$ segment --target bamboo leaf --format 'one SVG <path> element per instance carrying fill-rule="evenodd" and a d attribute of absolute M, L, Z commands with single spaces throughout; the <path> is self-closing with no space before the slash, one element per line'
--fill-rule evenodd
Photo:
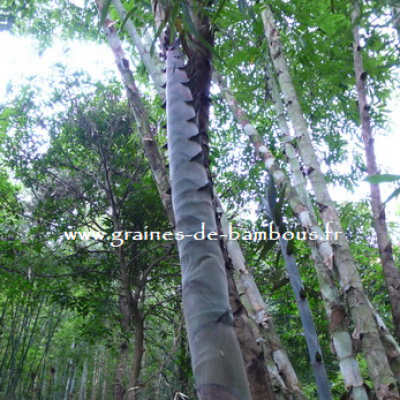
<path fill-rule="evenodd" d="M 295 240 L 287 240 L 287 249 L 286 251 L 288 256 L 293 255 L 295 251 Z"/>
<path fill-rule="evenodd" d="M 225 6 L 227 2 L 227 0 L 222 0 L 219 6 L 217 11 L 213 17 L 211 23 L 212 25 L 215 22 L 221 13 L 221 12 Z"/>
<path fill-rule="evenodd" d="M 210 51 L 212 55 L 219 59 L 223 64 L 225 62 L 224 61 L 215 49 L 215 48 L 208 43 L 201 35 L 198 31 L 195 25 L 190 16 L 189 10 L 187 4 L 184 2 L 182 2 L 181 5 L 183 16 L 184 21 L 191 34 L 195 37 Z"/>
<path fill-rule="evenodd" d="M 167 21 L 163 21 L 160 25 L 155 35 L 150 47 L 150 54 L 152 55 L 154 54 L 154 50 L 155 44 L 159 37 L 161 33 L 164 29 L 166 26 Z"/>
<path fill-rule="evenodd" d="M 374 184 L 378 184 L 382 183 L 391 182 L 400 181 L 400 175 L 386 174 L 382 174 L 378 175 L 374 175 L 367 178 L 365 180 L 370 183 Z"/>
<path fill-rule="evenodd" d="M 282 253 L 280 249 L 277 251 L 276 260 L 275 258 L 274 268 L 277 269 L 278 269 L 280 258 L 282 254 Z"/>
<path fill-rule="evenodd" d="M 266 198 L 262 196 L 261 199 L 261 201 L 263 204 L 264 209 L 269 219 L 274 220 L 273 213 L 271 209 L 271 207 L 267 199 L 268 198 Z"/>
<path fill-rule="evenodd" d="M 400 195 L 400 188 L 397 188 L 387 199 L 384 203 L 385 204 L 387 203 L 394 198 Z"/>
<path fill-rule="evenodd" d="M 111 4 L 111 0 L 106 0 L 102 8 L 101 12 L 100 25 L 103 26 L 105 22 L 109 9 Z"/>
<path fill-rule="evenodd" d="M 262 249 L 261 250 L 259 257 L 259 260 L 264 259 L 269 252 L 274 246 L 276 242 L 276 240 L 269 239 L 268 241 L 260 241 L 259 246 L 258 244 L 258 249 Z"/>
<path fill-rule="evenodd" d="M 123 29 L 127 22 L 135 12 L 137 12 L 138 11 L 134 8 L 132 8 L 126 15 L 121 24 L 121 26 L 119 32 L 120 30 L 120 34 L 123 30 Z"/>

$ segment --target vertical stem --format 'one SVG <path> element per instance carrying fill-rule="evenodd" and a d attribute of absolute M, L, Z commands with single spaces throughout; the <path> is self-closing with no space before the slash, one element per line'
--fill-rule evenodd
<path fill-rule="evenodd" d="M 119 356 L 117 362 L 115 371 L 114 386 L 114 400 L 123 400 L 124 391 L 123 388 L 123 382 L 126 372 L 126 367 L 128 360 L 128 342 L 125 337 L 127 335 L 129 328 L 129 321 L 127 318 L 126 304 L 126 300 L 124 296 L 120 295 L 119 304 L 120 302 L 121 316 L 121 336 L 120 343 Z"/>
<path fill-rule="evenodd" d="M 79 400 L 86 400 L 87 382 L 88 363 L 87 359 L 85 359 L 83 369 L 81 381 L 80 390 Z"/>
<path fill-rule="evenodd" d="M 101 353 L 100 348 L 97 348 L 96 355 L 93 362 L 92 375 L 91 396 L 91 400 L 96 400 L 97 398 L 99 378 L 98 380 L 99 373 Z"/>
<path fill-rule="evenodd" d="M 106 400 L 107 396 L 107 384 L 108 378 L 107 380 L 108 368 L 109 364 L 108 361 L 107 354 L 105 354 L 105 359 L 104 363 L 103 374 L 103 380 L 102 389 L 101 400 Z M 106 353 L 107 350 L 105 348 L 105 353 Z"/>
<path fill-rule="evenodd" d="M 99 386 L 101 371 L 103 364 L 103 349 L 101 346 L 97 351 L 97 355 L 93 370 L 92 386 L 91 399 L 92 400 L 97 400 L 99 397 L 98 392 L 99 394 Z"/>
<path fill-rule="evenodd" d="M 400 38 L 400 6 L 394 6 L 393 8 L 392 6 L 393 24 L 393 25 L 397 31 L 399 40 Z"/>
<path fill-rule="evenodd" d="M 400 272 L 394 263 L 393 251 L 387 228 L 385 211 L 385 207 L 382 202 L 379 185 L 370 183 L 371 205 L 374 223 L 374 227 L 377 237 L 378 247 L 389 297 L 397 341 L 400 342 Z M 367 74 L 364 70 L 362 56 L 362 50 L 359 31 L 359 21 L 361 16 L 359 0 L 354 2 L 354 9 L 352 13 L 353 33 L 354 39 L 353 46 L 354 63 L 356 86 L 358 97 L 358 106 L 362 129 L 362 137 L 367 165 L 367 170 L 368 176 L 378 175 L 380 173 L 377 165 L 369 109 L 366 90 L 366 80 Z"/>
<path fill-rule="evenodd" d="M 130 386 L 128 393 L 127 400 L 135 400 L 137 392 L 139 388 L 139 379 L 142 368 L 142 361 L 144 353 L 144 318 L 137 305 L 137 299 L 134 299 L 131 306 L 133 314 L 133 323 L 135 330 L 134 355 L 133 360 L 133 364 L 131 369 Z"/>
<path fill-rule="evenodd" d="M 316 381 L 319 399 L 324 400 L 332 399 L 329 382 L 327 376 L 322 356 L 322 352 L 318 340 L 318 335 L 314 323 L 307 298 L 306 291 L 303 285 L 301 278 L 294 256 L 288 253 L 287 241 L 280 236 L 279 241 L 281 250 L 284 257 L 289 278 L 296 300 L 300 316 L 309 353 L 310 361 L 313 368 Z"/>

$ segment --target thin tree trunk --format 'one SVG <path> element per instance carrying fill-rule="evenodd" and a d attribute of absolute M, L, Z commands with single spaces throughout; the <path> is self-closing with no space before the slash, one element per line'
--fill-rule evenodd
<path fill-rule="evenodd" d="M 62 312 L 58 311 L 58 317 L 54 323 L 54 318 L 56 306 L 53 304 L 50 317 L 48 333 L 45 347 L 43 357 L 43 363 L 41 369 L 41 388 L 39 392 L 38 400 L 40 400 L 46 396 L 47 389 L 48 383 L 48 378 L 46 375 L 46 371 L 48 355 L 52 339 L 56 329 L 62 317 Z"/>
<path fill-rule="evenodd" d="M 123 301 L 121 310 L 124 314 L 123 331 L 125 335 L 133 334 L 130 324 L 131 321 L 134 326 L 134 358 L 130 380 L 130 387 L 127 392 L 127 400 L 135 400 L 138 387 L 138 382 L 141 371 L 143 354 L 144 354 L 144 317 L 138 305 L 138 299 L 133 297 L 130 281 L 129 269 L 125 255 L 124 249 L 121 247 L 117 247 L 115 251 L 119 258 L 121 275 L 121 288 Z M 119 222 L 115 217 L 114 219 L 114 230 L 119 231 L 121 230 Z M 125 369 L 127 366 L 127 357 L 125 363 Z M 127 348 L 125 352 L 129 352 Z"/>
<path fill-rule="evenodd" d="M 0 365 L 0 394 L 3 394 L 3 384 L 5 376 L 5 372 L 4 367 L 7 357 L 9 346 L 10 339 L 10 335 L 8 335 L 7 342 L 5 349 L 5 350 L 2 355 L 2 359 Z M 5 317 L 8 310 L 9 304 L 9 300 L 7 297 L 4 303 L 1 314 L 0 321 L 0 325 L 3 326 L 4 320 Z M 4 340 L 4 337 L 1 338 Z"/>
<path fill-rule="evenodd" d="M 400 40 L 400 6 L 394 6 L 393 8 L 392 6 L 393 24 L 393 25 L 397 31 L 398 37 Z"/>
<path fill-rule="evenodd" d="M 123 382 L 126 370 L 126 367 L 128 359 L 128 346 L 126 341 L 122 340 L 120 344 L 120 349 L 119 356 L 115 372 L 114 385 L 114 391 L 113 400 L 123 400 L 124 394 L 124 387 Z"/>
<path fill-rule="evenodd" d="M 309 352 L 310 362 L 313 368 L 319 399 L 332 399 L 329 383 L 322 354 L 318 339 L 318 336 L 312 315 L 307 298 L 307 293 L 303 283 L 293 254 L 289 252 L 288 241 L 283 236 L 279 236 L 279 244 L 285 263 L 288 277 L 290 281 L 297 305 L 303 328 L 304 334 Z M 281 232 L 281 223 L 280 218 L 276 217 L 276 212 L 281 213 L 282 210 L 277 209 L 276 199 L 271 200 L 266 197 L 261 199 L 268 216 L 276 226 L 278 232 Z M 272 177 L 269 182 L 269 192 L 276 187 Z"/>
<path fill-rule="evenodd" d="M 106 400 L 107 395 L 107 391 L 108 371 L 108 367 L 109 365 L 107 355 L 107 351 L 105 348 L 105 358 L 103 372 L 103 379 L 101 396 L 101 400 Z"/>
<path fill-rule="evenodd" d="M 124 249 L 119 247 L 114 249 L 119 259 L 120 265 L 121 283 L 120 304 L 120 308 L 122 316 L 121 323 L 121 333 L 122 339 L 120 345 L 120 355 L 115 377 L 114 396 L 114 400 L 122 400 L 125 393 L 123 381 L 127 374 L 129 350 L 129 342 L 127 336 L 132 334 L 130 327 L 130 320 L 135 317 L 131 311 L 132 297 L 130 282 L 129 269 L 126 261 Z M 121 229 L 115 214 L 113 215 L 114 222 L 114 231 L 120 231 Z"/>
<path fill-rule="evenodd" d="M 144 352 L 144 317 L 138 305 L 138 299 L 133 297 L 130 281 L 129 267 L 126 259 L 124 249 L 120 246 L 114 250 L 118 256 L 120 264 L 121 280 L 121 311 L 123 315 L 123 320 L 121 325 L 122 331 L 124 336 L 133 334 L 130 324 L 131 321 L 135 327 L 134 336 L 134 360 L 132 368 L 132 374 L 130 380 L 130 387 L 127 392 L 127 400 L 135 400 L 139 377 L 141 372 L 142 360 Z M 128 360 L 128 342 L 126 339 L 124 344 L 121 343 L 121 352 L 123 352 L 123 365 L 124 371 L 120 370 L 120 378 L 126 375 Z M 120 223 L 114 215 L 114 230 L 121 231 Z"/>
<path fill-rule="evenodd" d="M 76 365 L 74 362 L 73 368 L 73 372 L 69 387 L 68 394 L 68 400 L 73 400 L 74 395 L 74 391 L 76 379 Z"/>
<path fill-rule="evenodd" d="M 50 388 L 49 397 L 52 400 L 56 399 L 55 398 L 56 389 L 57 379 L 59 374 L 58 369 L 58 362 L 59 360 L 57 358 L 55 365 L 55 367 L 51 367 L 50 371 L 51 375 L 51 383 Z"/>
<path fill-rule="evenodd" d="M 178 377 L 179 387 L 179 392 L 185 395 L 189 395 L 189 383 L 190 363 L 190 359 L 189 355 L 187 338 L 185 334 L 184 324 L 181 318 L 180 312 L 177 317 L 177 330 L 175 336 L 176 343 L 179 343 L 179 353 L 178 357 L 179 363 L 177 367 L 178 369 L 177 373 Z"/>
<path fill-rule="evenodd" d="M 83 369 L 81 381 L 80 390 L 79 400 L 86 400 L 87 382 L 87 381 L 88 361 L 85 358 Z"/>
<path fill-rule="evenodd" d="M 65 387 L 64 396 L 64 400 L 69 400 L 70 391 L 74 377 L 75 368 L 74 366 L 74 362 L 71 358 L 68 362 L 67 373 L 67 379 Z"/>
<path fill-rule="evenodd" d="M 127 317 L 127 301 L 124 295 L 121 294 L 119 302 L 120 306 L 121 314 L 121 332 L 122 330 L 121 337 L 119 355 L 115 371 L 114 386 L 114 400 L 123 400 L 124 394 L 124 384 L 123 382 L 126 375 L 126 371 L 128 360 L 128 356 L 129 346 L 128 342 L 125 337 L 128 333 L 129 329 L 129 320 Z"/>
<path fill-rule="evenodd" d="M 105 365 L 105 366 L 103 382 L 103 387 L 101 391 L 101 400 L 106 400 L 107 398 L 107 380 L 108 364 Z"/>
<path fill-rule="evenodd" d="M 93 372 L 92 383 L 91 400 L 98 400 L 99 397 L 98 392 L 99 394 L 100 379 L 101 371 L 103 364 L 103 349 L 101 346 L 97 351 L 97 356 L 96 361 L 94 365 Z"/>
<path fill-rule="evenodd" d="M 91 400 L 95 400 L 97 398 L 98 384 L 98 378 L 97 380 L 99 365 L 99 359 L 100 355 L 99 348 L 97 348 L 95 357 L 93 360 L 92 372 L 91 387 L 91 393 L 90 398 Z"/>
<path fill-rule="evenodd" d="M 32 372 L 31 378 L 32 380 L 30 390 L 31 388 L 30 399 L 33 400 L 37 400 L 39 388 L 38 385 L 38 377 L 36 373 Z"/>
<path fill-rule="evenodd" d="M 394 263 L 392 244 L 389 238 L 386 221 L 385 208 L 382 202 L 379 185 L 370 183 L 371 205 L 379 252 L 385 278 L 386 285 L 389 295 L 390 303 L 397 341 L 400 343 L 400 272 Z M 366 85 L 365 81 L 368 74 L 364 70 L 362 56 L 362 50 L 359 31 L 359 20 L 361 17 L 359 1 L 355 1 L 352 15 L 354 43 L 353 44 L 354 64 L 359 113 L 362 127 L 362 137 L 367 164 L 367 170 L 368 176 L 378 175 L 380 172 L 377 165 L 369 109 L 370 107 L 367 100 Z"/>
<path fill-rule="evenodd" d="M 139 310 L 136 310 L 134 318 L 135 335 L 134 354 L 130 380 L 130 388 L 128 389 L 127 398 L 129 400 L 136 400 L 136 395 L 140 387 L 139 383 L 139 379 L 142 367 L 142 361 L 144 353 L 144 319 Z"/>

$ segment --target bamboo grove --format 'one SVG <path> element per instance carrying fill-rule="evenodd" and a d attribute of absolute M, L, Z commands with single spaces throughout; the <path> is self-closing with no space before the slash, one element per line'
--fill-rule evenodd
<path fill-rule="evenodd" d="M 68 60 L 59 60 L 47 92 L 35 78 L 9 90 L 7 101 L 0 105 L 0 249 L 0 400 L 118 400 L 177 399 L 221 400 L 400 399 L 400 296 L 399 245 L 389 237 L 394 228 L 385 215 L 385 205 L 394 203 L 400 191 L 397 187 L 387 200 L 381 195 L 381 184 L 400 181 L 400 176 L 380 170 L 374 144 L 389 127 L 386 111 L 392 95 L 398 91 L 399 5 L 394 2 L 350 0 L 287 1 L 165 0 L 140 1 L 102 0 L 79 2 L 8 2 L 0 7 L 0 28 L 15 35 L 30 36 L 43 48 L 65 38 L 99 42 L 115 62 L 115 76 L 97 82 L 88 74 L 67 69 Z M 363 179 L 370 183 L 370 196 L 360 201 L 337 200 L 335 187 L 352 192 Z"/>

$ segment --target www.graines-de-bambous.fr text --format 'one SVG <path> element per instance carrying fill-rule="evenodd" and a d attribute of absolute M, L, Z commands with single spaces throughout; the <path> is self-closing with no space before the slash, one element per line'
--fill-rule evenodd
<path fill-rule="evenodd" d="M 343 232 L 333 232 L 329 222 L 325 227 L 324 237 L 319 237 L 317 233 L 312 231 L 290 232 L 292 231 L 279 232 L 278 228 L 272 223 L 269 224 L 265 231 L 254 231 L 238 232 L 233 229 L 232 224 L 229 225 L 227 234 L 220 234 L 214 231 L 207 231 L 204 223 L 202 223 L 200 230 L 192 234 L 186 234 L 183 232 L 174 232 L 168 231 L 164 232 L 149 230 L 147 225 L 142 231 L 115 231 L 109 234 L 99 231 L 74 231 L 64 232 L 64 238 L 69 241 L 72 240 L 80 240 L 84 241 L 88 240 L 109 241 L 111 247 L 121 247 L 126 241 L 161 240 L 169 241 L 174 240 L 180 241 L 186 238 L 192 238 L 195 240 L 218 240 L 221 238 L 229 240 L 242 240 L 249 241 L 272 240 L 279 240 L 281 237 L 286 240 L 300 240 L 304 241 L 309 240 L 315 241 L 322 240 L 338 239 L 338 235 Z"/>

